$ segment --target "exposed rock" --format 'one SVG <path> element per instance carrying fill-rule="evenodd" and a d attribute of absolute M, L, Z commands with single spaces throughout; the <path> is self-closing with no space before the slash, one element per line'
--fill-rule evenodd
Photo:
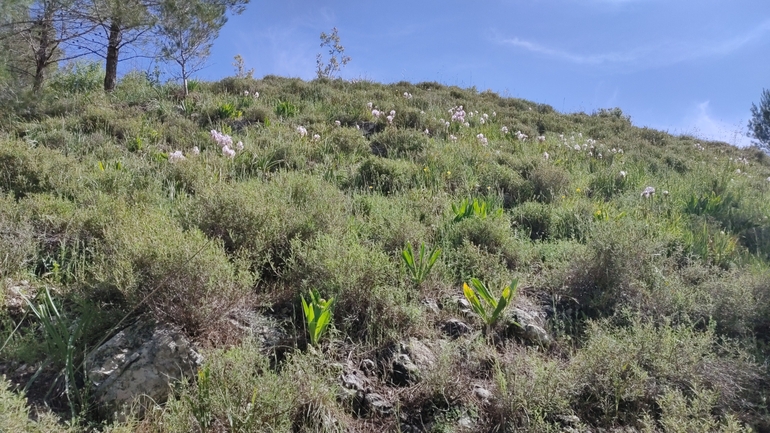
<path fill-rule="evenodd" d="M 27 280 L 15 281 L 6 278 L 5 283 L 6 287 L 4 297 L 5 306 L 9 314 L 13 317 L 18 317 L 24 315 L 28 307 L 27 303 L 25 299 L 30 299 L 34 296 L 33 289 Z"/>
<path fill-rule="evenodd" d="M 485 388 L 484 388 L 480 386 L 476 386 L 474 389 L 474 393 L 478 399 L 479 398 L 483 402 L 487 402 L 493 398 L 493 396 L 491 392 Z"/>
<path fill-rule="evenodd" d="M 362 373 L 357 370 L 353 370 L 344 373 L 341 375 L 341 379 L 342 383 L 345 388 L 354 390 L 358 392 L 363 392 L 367 389 L 368 385 L 368 380 Z"/>
<path fill-rule="evenodd" d="M 383 416 L 392 414 L 393 410 L 393 405 L 386 399 L 380 394 L 376 393 L 370 393 L 365 395 L 365 401 L 368 409 L 372 412 L 379 415 Z"/>
<path fill-rule="evenodd" d="M 171 381 L 194 375 L 203 360 L 182 332 L 164 325 L 156 325 L 150 322 L 140 321 L 122 330 L 87 356 L 86 363 L 89 367 L 88 376 L 93 385 L 93 399 L 107 415 L 113 414 L 125 405 L 130 405 L 138 396 L 147 397 L 156 403 L 162 403 L 167 399 Z"/>
<path fill-rule="evenodd" d="M 393 383 L 399 386 L 406 386 L 410 384 L 418 382 L 420 378 L 420 370 L 407 354 L 399 353 L 394 357 L 392 368 L 393 369 L 392 378 Z"/>
<path fill-rule="evenodd" d="M 393 383 L 400 386 L 404 386 L 415 383 L 419 381 L 423 370 L 427 370 L 433 367 L 436 362 L 436 357 L 428 346 L 414 338 L 412 338 L 407 341 L 399 343 L 397 347 L 397 353 L 395 354 L 392 366 L 393 372 L 392 379 Z"/>
<path fill-rule="evenodd" d="M 402 342 L 400 345 L 400 352 L 408 355 L 418 368 L 430 368 L 436 363 L 436 357 L 428 346 L 419 340 L 411 337 L 407 342 Z"/>
<path fill-rule="evenodd" d="M 468 416 L 466 415 L 458 419 L 457 424 L 458 427 L 462 430 L 472 430 L 474 427 L 474 423 L 472 419 Z"/>
<path fill-rule="evenodd" d="M 429 311 L 435 314 L 439 314 L 440 313 L 440 309 L 438 304 L 436 300 L 434 299 L 426 299 L 422 301 L 422 303 Z"/>
<path fill-rule="evenodd" d="M 229 315 L 228 319 L 231 324 L 245 333 L 252 336 L 260 345 L 264 350 L 270 350 L 279 346 L 291 346 L 290 342 L 290 336 L 273 320 L 254 311 L 244 310 L 237 310 Z"/>
<path fill-rule="evenodd" d="M 551 343 L 551 339 L 548 333 L 545 329 L 545 321 L 543 317 L 536 313 L 532 313 L 519 308 L 512 308 L 503 318 L 503 325 L 508 335 L 515 336 L 530 344 L 544 347 L 548 347 Z"/>
<path fill-rule="evenodd" d="M 452 318 L 446 321 L 442 328 L 444 332 L 454 338 L 458 338 L 462 335 L 467 334 L 472 332 L 472 328 L 465 323 L 457 319 Z"/>
<path fill-rule="evenodd" d="M 581 423 L 580 418 L 574 415 L 557 415 L 556 417 L 562 424 L 569 425 L 577 425 Z"/>
<path fill-rule="evenodd" d="M 372 377 L 376 375 L 377 369 L 376 363 L 370 359 L 365 359 L 361 361 L 360 369 L 363 373 L 369 377 Z"/>

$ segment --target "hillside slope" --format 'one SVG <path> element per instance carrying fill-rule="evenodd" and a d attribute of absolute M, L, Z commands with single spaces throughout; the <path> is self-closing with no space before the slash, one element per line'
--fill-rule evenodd
<path fill-rule="evenodd" d="M 151 84 L 140 74 L 128 74 L 110 96 L 92 89 L 79 76 L 62 77 L 35 99 L 7 104 L 0 120 L 0 338 L 0 370 L 8 379 L 0 394 L 0 430 L 85 431 L 102 420 L 89 400 L 81 371 L 82 354 L 104 340 L 124 318 L 147 317 L 176 327 L 195 340 L 207 360 L 197 379 L 177 386 L 167 404 L 115 424 L 114 431 L 566 431 L 770 431 L 767 400 L 770 310 L 770 160 L 764 153 L 633 126 L 619 109 L 563 115 L 547 105 L 434 83 L 384 85 L 365 81 L 227 78 L 215 83 L 191 83 L 192 95 L 181 99 L 175 86 Z M 511 305 L 488 327 L 463 297 L 463 285 L 474 278 L 486 284 L 495 298 L 515 279 Z M 80 330 L 64 347 L 73 357 L 55 356 L 50 335 L 21 296 L 43 298 L 47 286 L 68 334 Z M 311 290 L 335 302 L 330 330 L 312 347 L 301 309 Z M 256 314 L 275 324 L 282 343 L 269 346 L 233 325 L 233 318 Z M 61 417 L 78 421 L 70 428 L 50 417 L 29 420 L 18 390 L 40 366 L 41 373 L 29 391 L 30 403 L 40 410 L 47 401 Z M 410 245 L 417 255 L 421 245 L 440 252 L 432 270 L 410 272 L 402 254 Z M 67 384 L 55 373 L 69 366 L 74 374 Z M 364 377 L 365 386 L 351 385 L 349 375 Z"/>

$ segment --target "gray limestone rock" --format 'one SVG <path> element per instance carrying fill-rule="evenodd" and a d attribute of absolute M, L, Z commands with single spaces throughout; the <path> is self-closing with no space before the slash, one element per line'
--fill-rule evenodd
<path fill-rule="evenodd" d="M 519 337 L 526 342 L 530 344 L 545 347 L 551 346 L 551 337 L 545 329 L 545 321 L 541 315 L 518 308 L 512 308 L 503 318 L 503 324 L 508 335 Z"/>
<path fill-rule="evenodd" d="M 126 405 L 131 405 L 137 397 L 146 397 L 157 403 L 163 403 L 168 396 L 171 383 L 184 377 L 192 377 L 203 362 L 201 355 L 196 352 L 187 338 L 182 332 L 164 325 L 156 325 L 150 322 L 140 321 L 121 331 L 87 356 L 88 378 L 92 382 L 94 399 L 104 413 L 109 415 L 121 410 Z"/>

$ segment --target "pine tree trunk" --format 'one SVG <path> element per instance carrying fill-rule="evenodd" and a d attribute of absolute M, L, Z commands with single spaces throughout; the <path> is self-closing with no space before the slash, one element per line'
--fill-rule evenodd
<path fill-rule="evenodd" d="M 119 57 L 120 41 L 121 43 L 122 36 L 120 24 L 118 21 L 112 21 L 110 25 L 107 52 L 105 69 L 104 90 L 106 92 L 111 92 L 115 89 L 117 80 L 117 65 Z"/>

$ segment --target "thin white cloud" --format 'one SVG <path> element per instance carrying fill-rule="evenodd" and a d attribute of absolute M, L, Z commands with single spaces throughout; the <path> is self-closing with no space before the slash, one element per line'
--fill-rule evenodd
<path fill-rule="evenodd" d="M 750 146 L 752 143 L 751 139 L 746 136 L 746 124 L 743 120 L 731 121 L 726 121 L 714 117 L 709 107 L 710 103 L 708 100 L 695 105 L 692 110 L 683 120 L 680 129 L 683 134 L 691 135 L 703 140 L 722 141 L 740 147 Z"/>
<path fill-rule="evenodd" d="M 628 50 L 594 54 L 569 51 L 551 47 L 532 41 L 515 37 L 511 38 L 493 37 L 496 42 L 525 50 L 534 53 L 577 64 L 598 65 L 614 64 L 619 65 L 634 65 L 657 66 L 708 57 L 727 55 L 742 48 L 750 43 L 763 38 L 770 33 L 770 19 L 744 33 L 721 41 L 704 41 L 690 42 L 668 41 L 661 43 L 636 47 Z M 633 1 L 631 0 L 608 0 L 612 1 Z"/>

